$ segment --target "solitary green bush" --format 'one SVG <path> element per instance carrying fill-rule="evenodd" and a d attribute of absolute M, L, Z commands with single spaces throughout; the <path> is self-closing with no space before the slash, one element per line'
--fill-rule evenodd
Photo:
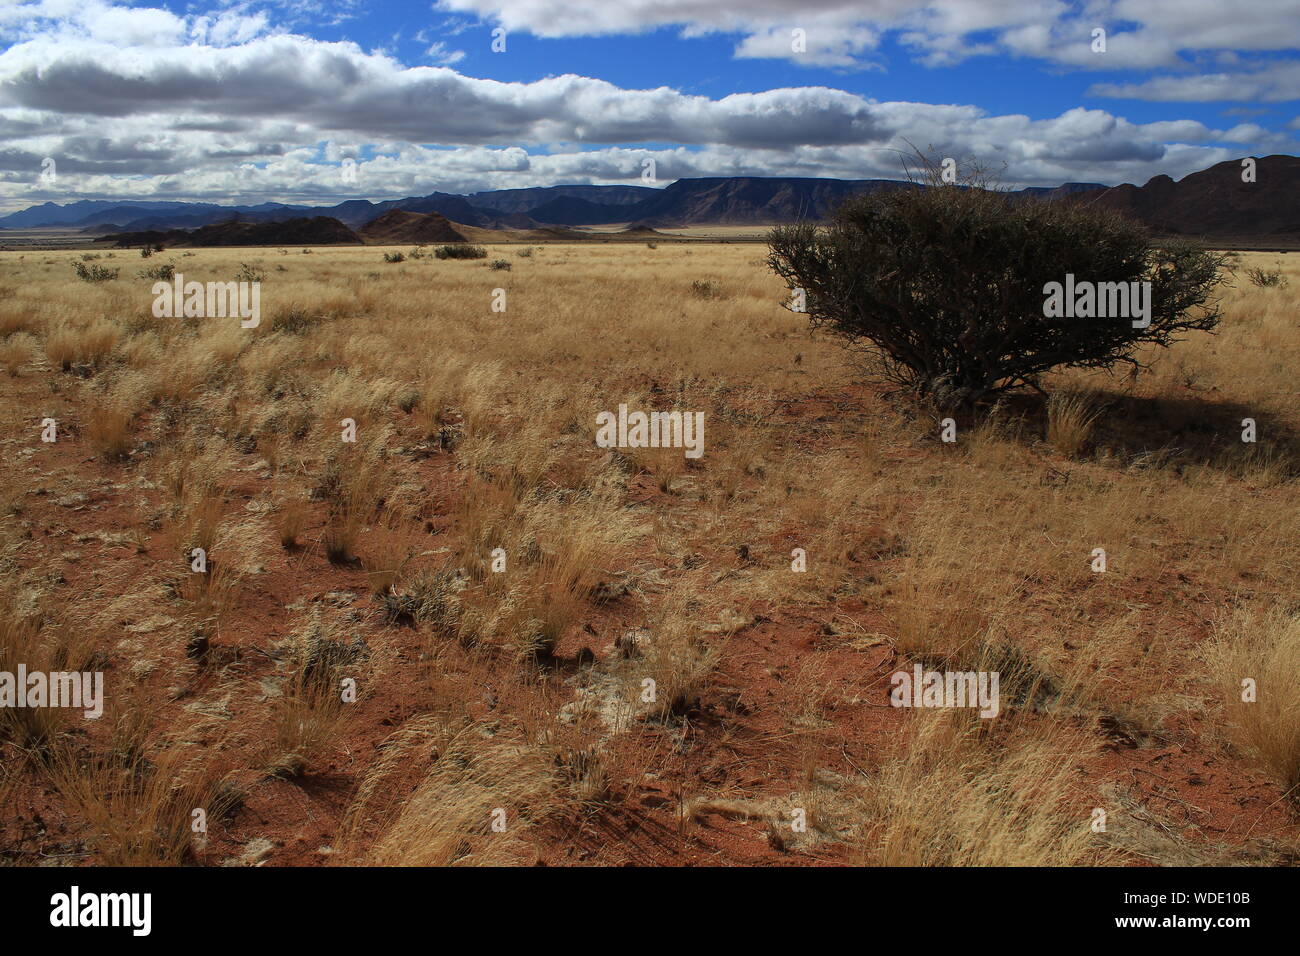
<path fill-rule="evenodd" d="M 1255 285 L 1262 288 L 1278 287 L 1286 285 L 1285 277 L 1277 269 L 1267 271 L 1261 268 L 1247 268 L 1245 272 L 1250 281 Z"/>
<path fill-rule="evenodd" d="M 120 269 L 110 269 L 97 265 L 88 266 L 83 262 L 73 262 L 74 270 L 79 278 L 88 282 L 100 282 L 114 279 L 119 275 Z"/>
<path fill-rule="evenodd" d="M 244 282 L 262 282 L 265 278 L 265 270 L 256 264 L 241 263 L 241 267 L 235 276 L 235 281 Z"/>
<path fill-rule="evenodd" d="M 160 280 L 170 280 L 174 278 L 175 272 L 175 268 L 173 264 L 165 263 L 154 267 L 140 270 L 139 275 L 142 278 L 146 278 Z"/>
<path fill-rule="evenodd" d="M 909 186 L 852 197 L 839 208 L 828 226 L 807 222 L 775 228 L 769 235 L 768 263 L 792 291 L 791 308 L 807 312 L 812 326 L 824 328 L 879 362 L 880 376 L 946 408 L 969 406 L 990 395 L 1024 385 L 1038 387 L 1038 376 L 1057 367 L 1144 367 L 1136 351 L 1143 344 L 1169 346 L 1181 332 L 1215 329 L 1220 310 L 1208 300 L 1223 276 L 1224 256 L 1182 243 L 1154 244 L 1143 227 L 1113 212 L 1075 202 L 1022 200 L 971 179 L 949 185 L 936 164 L 923 163 L 923 174 Z M 1066 287 L 1090 282 L 1112 306 L 1149 281 L 1149 316 L 1132 320 L 1126 315 L 1048 315 L 1049 283 Z"/>
<path fill-rule="evenodd" d="M 438 246 L 434 251 L 436 258 L 441 259 L 482 259 L 487 257 L 487 250 L 480 246 L 464 244 Z"/>

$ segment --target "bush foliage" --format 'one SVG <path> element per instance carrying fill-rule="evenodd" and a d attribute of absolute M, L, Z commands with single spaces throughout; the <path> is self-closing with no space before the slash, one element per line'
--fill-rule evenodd
<path fill-rule="evenodd" d="M 487 257 L 487 250 L 480 246 L 464 244 L 438 246 L 434 251 L 436 258 L 441 259 L 482 259 Z"/>
<path fill-rule="evenodd" d="M 924 174 L 909 187 L 852 197 L 839 208 L 828 226 L 805 222 L 776 228 L 769 235 L 768 265 L 794 290 L 802 290 L 812 326 L 826 329 L 878 360 L 882 376 L 946 408 L 969 406 L 991 394 L 1026 385 L 1037 387 L 1040 375 L 1057 367 L 1111 368 L 1121 363 L 1145 368 L 1137 349 L 1145 344 L 1168 346 L 1187 330 L 1214 330 L 1220 314 L 1210 295 L 1223 278 L 1224 256 L 1182 243 L 1155 244 L 1142 226 L 1117 214 L 1069 200 L 1028 200 L 989 188 L 972 177 L 945 184 L 935 163 L 924 163 Z M 1078 282 L 1151 282 L 1150 325 L 1138 329 L 1125 317 L 1046 318 L 1045 285 L 1065 282 L 1068 273 Z"/>

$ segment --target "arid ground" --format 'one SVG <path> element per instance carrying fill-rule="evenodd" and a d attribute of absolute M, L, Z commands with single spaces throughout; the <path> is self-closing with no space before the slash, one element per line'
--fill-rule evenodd
<path fill-rule="evenodd" d="M 759 243 L 495 245 L 485 261 L 441 260 L 376 248 L 0 253 L 0 407 L 3 411 L 0 667 L 103 672 L 104 715 L 46 708 L 0 711 L 0 861 L 14 865 L 679 864 L 1278 864 L 1296 861 L 1300 770 L 1300 510 L 1297 505 L 1300 256 L 1242 253 L 1218 335 L 1190 335 L 1137 377 L 1066 373 L 957 425 L 953 443 L 926 409 L 871 382 L 872 369 L 788 310 Z M 260 278 L 262 320 L 154 318 L 149 270 L 168 264 L 194 281 Z M 890 674 L 916 665 L 1000 673 L 1001 712 L 891 707 Z M 704 453 L 596 447 L 596 413 L 631 408 L 705 412 Z M 119 276 L 90 283 L 73 274 L 85 254 Z M 1243 267 L 1279 268 L 1287 284 L 1257 288 Z"/>

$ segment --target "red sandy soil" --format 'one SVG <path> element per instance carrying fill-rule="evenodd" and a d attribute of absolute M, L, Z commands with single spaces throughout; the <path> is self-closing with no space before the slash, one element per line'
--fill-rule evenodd
<path fill-rule="evenodd" d="M 689 824 L 679 821 L 682 802 L 701 795 L 761 800 L 805 786 L 809 764 L 851 777 L 862 772 L 863 761 L 889 754 L 906 716 L 888 704 L 888 674 L 901 665 L 887 643 L 854 651 L 832 637 L 855 623 L 865 634 L 889 630 L 883 614 L 856 601 L 813 607 L 756 607 L 754 623 L 725 638 L 721 661 L 698 709 L 671 723 L 646 725 L 609 741 L 613 794 L 602 810 L 555 819 L 530 836 L 538 865 L 796 865 L 845 863 L 853 860 L 849 847 L 827 841 L 806 852 L 784 851 L 769 838 L 765 823 L 707 813 Z M 428 681 L 420 662 L 422 643 L 414 629 L 393 624 L 382 630 L 401 660 L 383 694 L 364 695 L 332 755 L 295 779 L 259 779 L 228 823 L 213 827 L 208 847 L 194 862 L 211 866 L 240 856 L 254 839 L 268 838 L 274 846 L 257 860 L 268 865 L 323 865 L 360 779 L 380 744 L 406 719 L 422 712 Z M 1179 823 L 1182 837 L 1238 845 L 1291 832 L 1292 816 L 1276 785 L 1204 740 L 1198 718 L 1183 716 L 1164 739 L 1137 740 L 1111 733 L 1102 758 L 1088 765 L 1088 778 L 1130 784 L 1142 805 Z M 94 458 L 83 438 L 66 428 L 58 444 L 43 445 L 32 434 L 9 444 L 9 452 L 35 447 L 27 466 L 65 477 L 56 491 L 33 487 L 22 500 L 22 518 L 46 555 L 75 550 L 80 557 L 64 561 L 57 593 L 76 595 L 103 568 L 121 565 L 141 574 L 163 558 L 159 532 L 146 532 L 141 553 L 131 544 L 106 544 L 97 538 L 74 544 L 76 536 L 143 527 L 145 514 L 161 503 L 161 491 L 112 489 L 135 475 L 133 462 L 106 466 Z M 209 688 L 220 668 L 250 681 L 277 673 L 267 651 L 293 626 L 286 606 L 298 601 L 347 603 L 363 621 L 380 619 L 363 568 L 332 565 L 314 542 L 293 553 L 268 540 L 266 569 L 244 588 L 235 614 L 212 645 L 213 666 L 197 669 L 180 647 L 149 679 L 172 689 L 161 695 L 173 713 Z M 570 680 L 585 663 L 584 647 L 603 659 L 619 633 L 640 624 L 636 602 L 624 597 L 590 608 L 582 625 L 565 638 L 552 667 L 484 659 L 452 647 L 443 662 L 448 683 L 462 685 L 470 715 L 479 718 L 519 713 L 543 703 L 551 714 L 573 696 Z M 21 865 L 93 863 L 85 848 L 86 826 L 69 816 L 46 778 L 27 772 L 0 819 L 0 857 Z M 1131 598 L 1153 608 L 1150 624 L 1176 625 L 1191 651 L 1215 585 L 1189 579 L 1171 567 Z M 717 576 L 753 563 L 775 565 L 800 541 L 797 526 L 766 540 L 749 540 L 743 527 L 691 563 Z M 431 549 L 445 543 L 454 497 L 462 492 L 451 453 L 437 452 L 418 462 L 427 489 L 434 492 L 426 526 Z M 801 672 L 819 674 L 826 690 L 814 755 L 788 732 L 789 715 L 800 712 L 808 688 L 797 679 Z M 828 414 L 866 416 L 865 395 L 849 393 L 789 403 L 784 413 L 794 421 Z M 46 373 L 7 380 L 0 387 L 34 421 L 51 402 Z M 230 511 L 268 489 L 270 480 L 243 470 L 231 492 Z M 634 500 L 656 509 L 673 504 L 644 475 L 634 488 Z M 887 547 L 858 556 L 857 573 L 878 576 L 893 558 Z M 317 542 L 324 517 L 319 504 L 302 539 Z M 77 720 L 73 732 L 95 738 L 109 731 Z M 112 661 L 106 683 L 127 679 L 122 661 Z M 232 699 L 233 726 L 253 704 Z M 1155 686 L 1178 675 L 1143 674 Z M 85 501 L 64 498 L 70 486 L 82 489 Z M 1079 595 L 1078 614 L 1088 616 L 1087 591 Z M 893 530 L 878 528 L 886 544 Z M 669 578 L 683 569 L 663 568 Z"/>

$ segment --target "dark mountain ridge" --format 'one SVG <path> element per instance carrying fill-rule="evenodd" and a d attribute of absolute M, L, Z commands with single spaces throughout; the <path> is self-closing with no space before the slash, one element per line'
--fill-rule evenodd
<path fill-rule="evenodd" d="M 303 217 L 284 221 L 260 222 L 232 220 L 203 226 L 193 230 L 150 230 L 118 233 L 102 237 L 99 241 L 112 242 L 119 248 L 158 244 L 168 247 L 277 246 L 293 245 L 312 246 L 339 244 L 362 244 L 362 238 L 337 219 L 326 217 Z"/>
<path fill-rule="evenodd" d="M 788 177 L 705 177 L 680 179 L 661 189 L 638 186 L 558 186 L 480 192 L 467 196 L 438 192 L 424 196 L 378 202 L 359 199 L 318 207 L 265 203 L 254 206 L 220 206 L 204 203 L 82 201 L 60 206 L 49 202 L 0 218 L 0 228 L 59 226 L 86 229 L 116 222 L 127 233 L 196 229 L 229 221 L 270 223 L 325 217 L 355 231 L 393 209 L 443 216 L 455 223 L 485 229 L 535 229 L 541 226 L 602 226 L 614 224 L 667 228 L 698 225 L 767 225 L 807 218 L 823 220 L 849 195 L 886 189 L 906 188 L 909 183 L 880 179 L 852 180 Z M 1136 218 L 1160 233 L 1211 236 L 1257 236 L 1300 235 L 1300 157 L 1277 155 L 1257 159 L 1255 182 L 1242 182 L 1241 160 L 1228 161 L 1176 181 L 1157 175 L 1146 184 L 1108 187 L 1093 183 L 1068 183 L 1055 187 L 1032 187 L 1010 192 L 1020 199 L 1068 198 L 1072 201 L 1098 203 Z"/>
<path fill-rule="evenodd" d="M 1109 207 L 1147 224 L 1154 232 L 1167 235 L 1264 237 L 1300 234 L 1300 157 L 1275 155 L 1256 159 L 1253 182 L 1244 181 L 1242 160 L 1225 161 L 1176 181 L 1165 175 L 1156 176 L 1140 187 L 1129 184 L 1078 193 L 1071 200 Z"/>

